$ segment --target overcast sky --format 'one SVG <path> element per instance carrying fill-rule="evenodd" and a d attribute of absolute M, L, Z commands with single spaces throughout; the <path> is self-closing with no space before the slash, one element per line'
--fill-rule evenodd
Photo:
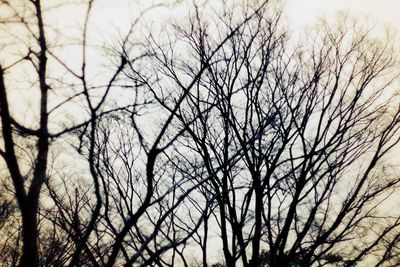
<path fill-rule="evenodd" d="M 339 11 L 346 11 L 355 16 L 369 19 L 377 23 L 383 23 L 393 27 L 400 31 L 400 17 L 399 13 L 400 7 L 400 0 L 286 0 L 287 4 L 283 6 L 288 9 L 291 19 L 297 23 L 304 25 L 308 23 L 312 23 L 319 16 L 329 16 Z"/>
<path fill-rule="evenodd" d="M 276 0 L 282 2 L 283 7 L 291 29 L 295 31 L 302 32 L 302 28 L 313 25 L 320 17 L 331 18 L 340 11 L 344 11 L 355 17 L 368 20 L 374 24 L 382 26 L 385 25 L 394 29 L 397 33 L 397 38 L 395 41 L 400 49 L 400 17 L 399 13 L 400 7 L 400 0 Z M 126 33 L 132 20 L 137 17 L 138 3 L 143 3 L 142 8 L 151 1 L 139 0 L 135 1 L 129 0 L 96 0 L 89 24 L 93 31 L 89 31 L 88 37 L 92 42 L 92 44 L 99 45 L 119 37 Z M 75 32 L 77 36 L 81 36 L 81 29 L 86 10 L 86 5 L 67 5 L 50 14 L 46 18 L 49 25 L 59 25 L 62 30 L 62 35 L 56 38 L 59 43 L 68 43 L 70 40 L 71 32 Z M 184 17 L 187 13 L 186 7 L 190 5 L 191 0 L 184 0 L 178 9 L 158 8 L 153 13 L 155 21 L 164 21 L 166 17 L 177 19 Z M 63 52 L 63 60 L 68 63 L 71 68 L 79 70 L 81 62 L 80 57 L 75 56 L 80 54 L 80 48 L 72 48 L 70 47 Z M 7 59 L 11 54 L 7 51 L 2 51 L 0 57 L 0 61 L 7 65 Z M 44 3 L 51 5 L 58 2 L 53 2 L 49 0 Z M 95 57 L 90 61 L 96 65 L 101 65 L 96 62 Z M 209 0 L 210 5 L 219 0 Z M 195 0 L 202 3 L 205 0 Z M 14 53 L 15 48 L 11 47 L 12 52 Z M 22 49 L 22 54 L 27 52 Z M 15 61 L 11 57 L 10 62 Z M 31 95 L 27 98 L 31 100 Z"/>
<path fill-rule="evenodd" d="M 319 17 L 329 18 L 341 11 L 347 12 L 352 16 L 362 19 L 366 19 L 371 23 L 381 26 L 387 25 L 400 33 L 400 0 L 276 0 L 282 3 L 283 8 L 293 30 L 301 29 L 303 27 L 312 25 Z M 96 0 L 93 11 L 89 23 L 97 29 L 97 33 L 101 32 L 103 36 L 96 35 L 99 39 L 116 32 L 128 28 L 133 18 L 137 17 L 138 3 L 141 9 L 151 1 L 143 0 L 134 1 L 130 0 Z M 68 29 L 79 28 L 76 24 L 81 24 L 86 11 L 86 5 L 75 6 L 71 5 L 63 7 L 59 12 L 53 13 L 50 20 L 60 25 L 66 25 Z M 178 19 L 186 15 L 185 7 L 190 6 L 191 0 L 184 0 L 182 5 L 174 9 L 162 8 L 158 8 L 152 12 L 156 21 L 163 21 L 166 17 Z M 209 4 L 218 3 L 220 0 L 209 0 Z M 194 0 L 199 3 L 204 2 L 204 0 Z M 242 0 L 234 0 L 239 2 Z"/>

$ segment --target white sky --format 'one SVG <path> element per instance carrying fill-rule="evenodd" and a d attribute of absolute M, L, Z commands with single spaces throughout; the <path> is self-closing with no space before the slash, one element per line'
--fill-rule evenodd
<path fill-rule="evenodd" d="M 302 32 L 304 27 L 313 25 L 319 17 L 332 18 L 337 12 L 344 11 L 362 20 L 366 19 L 373 23 L 381 26 L 386 25 L 398 32 L 396 41 L 400 49 L 400 0 L 275 0 L 281 2 L 287 16 L 291 30 Z M 153 1 L 145 0 L 96 0 L 89 23 L 92 30 L 88 30 L 88 38 L 93 45 L 101 45 L 108 41 L 113 40 L 124 35 L 127 31 L 132 20 L 137 17 L 138 9 L 142 9 Z M 52 12 L 45 18 L 50 25 L 57 25 L 63 32 L 56 38 L 48 38 L 53 42 L 65 44 L 74 41 L 70 36 L 81 37 L 80 31 L 86 11 L 85 1 L 77 0 L 81 5 L 69 5 L 63 6 L 56 12 Z M 156 25 L 167 17 L 179 20 L 187 15 L 185 8 L 191 4 L 192 0 L 183 0 L 179 8 L 173 10 L 166 8 L 159 8 L 152 12 L 152 17 Z M 59 54 L 66 63 L 79 73 L 81 61 L 80 55 L 82 51 L 77 47 L 69 47 Z M 93 56 L 89 62 L 94 69 L 98 69 L 103 62 L 99 61 L 100 58 L 107 60 L 107 58 Z M 9 51 L 3 49 L 0 53 L 0 62 L 5 63 L 10 56 Z M 54 5 L 57 1 L 48 0 L 43 2 L 48 5 Z M 218 4 L 221 0 L 208 0 L 210 5 Z M 27 118 L 31 117 L 26 113 L 22 113 Z M 198 3 L 206 0 L 194 0 Z M 30 91 L 28 99 L 32 99 Z M 244 0 L 230 0 L 239 2 Z M 14 96 L 17 100 L 22 98 Z M 19 101 L 21 105 L 24 101 Z"/>
<path fill-rule="evenodd" d="M 283 6 L 287 12 L 292 23 L 297 26 L 304 26 L 314 22 L 319 17 L 328 17 L 340 11 L 345 11 L 356 17 L 363 18 L 367 18 L 374 22 L 388 25 L 396 29 L 400 32 L 400 0 L 282 0 Z M 91 19 L 101 29 L 103 26 L 120 27 L 124 28 L 135 14 L 138 9 L 138 3 L 144 3 L 140 7 L 148 5 L 152 1 L 142 0 L 135 1 L 129 0 L 99 0 L 94 2 L 96 8 Z M 73 8 L 69 10 L 63 9 L 63 16 L 57 15 L 57 19 L 61 20 L 65 19 L 71 21 L 71 17 L 83 17 L 85 10 L 85 6 L 81 5 L 79 9 Z M 158 9 L 157 19 L 161 19 L 166 15 L 173 12 L 167 9 Z M 181 7 L 178 12 L 174 12 L 173 16 L 183 16 Z M 221 2 L 218 0 L 209 0 L 210 4 Z M 197 2 L 204 2 L 204 0 L 194 0 Z M 188 2 L 192 1 L 183 1 L 183 3 Z M 184 8 L 185 4 L 180 6 Z"/>
<path fill-rule="evenodd" d="M 288 20 L 291 30 L 301 33 L 306 26 L 312 26 L 320 17 L 333 18 L 339 11 L 344 11 L 362 20 L 366 19 L 371 23 L 381 26 L 386 25 L 398 32 L 395 41 L 400 49 L 400 0 L 275 0 L 281 2 Z M 154 1 L 144 0 L 95 0 L 93 10 L 89 22 L 91 30 L 88 31 L 88 38 L 93 46 L 102 45 L 124 35 L 127 31 L 132 20 L 136 18 L 138 9 L 142 9 Z M 77 0 L 81 5 L 69 5 L 63 6 L 55 12 L 48 13 L 45 19 L 51 25 L 57 25 L 62 31 L 61 35 L 57 35 L 57 38 L 48 38 L 53 42 L 64 44 L 74 42 L 72 36 L 80 38 L 82 25 L 86 10 L 86 1 Z M 164 19 L 168 17 L 177 20 L 185 17 L 187 13 L 186 7 L 190 6 L 191 0 L 182 0 L 182 4 L 177 9 L 159 8 L 153 11 L 150 20 L 154 20 L 157 27 L 160 23 L 167 24 Z M 58 54 L 71 68 L 79 72 L 81 61 L 81 49 L 75 46 L 66 48 L 63 52 Z M 27 108 L 26 102 L 32 100 L 32 91 L 26 97 L 15 95 L 15 99 L 19 99 L 20 106 L 25 105 L 26 112 L 18 112 L 28 121 L 35 112 Z M 89 61 L 89 69 L 98 70 L 106 58 L 95 55 Z M 0 62 L 6 62 L 10 55 L 9 51 L 2 50 L 0 54 Z M 210 5 L 219 4 L 221 0 L 208 0 Z M 54 5 L 57 1 L 48 0 L 43 2 L 48 5 Z M 194 0 L 199 3 L 207 0 Z M 230 0 L 239 2 L 247 0 Z M 52 67 L 53 72 L 59 70 Z M 24 97 L 28 101 L 21 101 Z"/>
<path fill-rule="evenodd" d="M 335 14 L 338 11 L 346 11 L 357 17 L 368 18 L 379 23 L 384 23 L 392 26 L 396 28 L 400 31 L 400 0 L 282 0 L 285 9 L 287 9 L 292 21 L 298 25 L 302 26 L 313 21 L 320 16 L 327 16 Z M 135 4 L 129 4 L 129 1 L 121 0 L 108 1 L 100 0 L 107 8 L 104 8 L 105 13 L 111 14 L 115 23 L 117 20 L 124 21 L 124 15 L 115 17 L 114 14 L 132 14 L 132 7 L 135 11 Z M 209 0 L 211 3 L 218 0 Z M 148 2 L 142 0 L 138 2 Z"/>
<path fill-rule="evenodd" d="M 300 25 L 304 26 L 305 24 L 313 22 L 319 16 L 324 16 L 324 17 L 332 15 L 339 11 L 345 11 L 357 17 L 370 19 L 374 22 L 379 23 L 383 23 L 395 28 L 400 32 L 400 0 L 286 0 L 287 4 L 284 6 L 287 8 L 292 20 Z"/>

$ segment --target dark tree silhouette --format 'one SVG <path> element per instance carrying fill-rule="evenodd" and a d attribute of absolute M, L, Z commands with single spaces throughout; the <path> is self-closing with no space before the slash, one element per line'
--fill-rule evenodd
<path fill-rule="evenodd" d="M 333 27 L 325 23 L 299 46 L 294 46 L 280 26 L 280 13 L 269 16 L 262 11 L 234 35 L 223 49 L 212 55 L 212 62 L 197 83 L 196 90 L 190 94 L 177 117 L 187 129 L 186 146 L 194 153 L 192 161 L 200 160 L 207 173 L 193 178 L 201 181 L 206 174 L 211 178 L 202 187 L 214 201 L 217 208 L 212 210 L 220 235 L 226 266 L 234 266 L 239 259 L 243 266 L 259 266 L 263 262 L 269 266 L 287 266 L 294 264 L 305 266 L 335 264 L 350 266 L 364 259 L 382 242 L 387 243 L 388 254 L 398 238 L 393 236 L 389 242 L 384 240 L 398 228 L 398 214 L 388 215 L 378 210 L 390 196 L 398 190 L 399 177 L 393 165 L 384 159 L 399 142 L 399 101 L 395 86 L 398 75 L 398 60 L 394 55 L 390 41 L 380 41 L 371 37 L 370 32 L 344 18 Z M 179 83 L 179 75 L 193 75 L 193 58 L 210 58 L 209 46 L 217 37 L 205 27 L 200 26 L 184 32 L 193 47 L 193 55 L 186 61 L 173 64 L 171 59 L 163 61 L 165 70 L 174 82 Z M 219 33 L 230 29 L 233 16 L 226 15 L 213 24 Z M 380 230 L 372 226 L 379 223 L 385 226 Z M 233 163 L 232 155 L 240 155 Z"/>
<path fill-rule="evenodd" d="M 361 262 L 377 266 L 396 266 L 399 262 L 400 214 L 389 207 L 398 193 L 399 173 L 392 160 L 400 139 L 400 105 L 398 93 L 399 62 L 390 36 L 376 37 L 374 32 L 343 16 L 334 24 L 322 23 L 303 38 L 294 38 L 284 26 L 282 12 L 267 1 L 230 3 L 220 2 L 192 3 L 188 16 L 169 26 L 150 28 L 146 33 L 141 22 L 154 8 L 180 3 L 152 3 L 134 18 L 128 30 L 102 48 L 91 43 L 91 18 L 98 2 L 90 0 L 79 7 L 85 9 L 81 30 L 73 47 L 56 40 L 67 35 L 46 20 L 53 10 L 65 8 L 63 4 L 45 5 L 39 0 L 33 0 L 21 4 L 16 1 L 2 1 L 0 6 L 5 12 L 0 22 L 7 36 L 1 44 L 7 49 L 18 49 L 22 55 L 1 59 L 0 82 L 1 156 L 5 164 L 1 181 L 0 212 L 0 262 L 8 266 L 230 266 L 353 266 Z M 32 102 L 30 119 L 24 119 L 15 92 L 22 92 L 27 85 Z M 62 55 L 66 51 L 77 53 L 78 68 Z M 24 69 L 27 73 L 23 85 L 16 78 Z M 105 54 L 106 66 L 98 66 L 98 57 Z M 18 37 L 14 33 L 14 26 L 23 29 Z M 225 263 L 215 263 L 219 255 Z"/>
<path fill-rule="evenodd" d="M 7 166 L 8 172 L 13 185 L 14 196 L 19 208 L 21 220 L 22 253 L 19 266 L 38 266 L 40 261 L 39 256 L 39 222 L 40 198 L 43 187 L 49 176 L 50 145 L 66 134 L 82 128 L 90 129 L 92 136 L 88 159 L 95 193 L 97 200 L 95 207 L 91 212 L 91 220 L 77 242 L 76 248 L 71 261 L 71 265 L 77 265 L 81 250 L 93 229 L 101 206 L 101 200 L 97 175 L 94 169 L 94 138 L 96 130 L 96 120 L 104 115 L 123 107 L 113 107 L 110 111 L 105 104 L 117 79 L 127 62 L 122 54 L 114 67 L 109 72 L 111 78 L 93 94 L 93 88 L 89 83 L 87 76 L 87 28 L 93 1 L 87 2 L 87 11 L 83 24 L 82 37 L 78 40 L 82 50 L 81 69 L 76 71 L 61 60 L 55 52 L 57 44 L 48 41 L 48 37 L 53 34 L 51 25 L 45 22 L 46 12 L 60 7 L 60 3 L 56 3 L 52 6 L 44 5 L 40 0 L 21 2 L 15 1 L 1 1 L 2 15 L 1 24 L 5 33 L 5 42 L 1 45 L 8 49 L 12 46 L 22 52 L 22 56 L 12 56 L 4 60 L 8 63 L 0 65 L 0 107 L 1 127 L 3 144 L 0 153 Z M 28 72 L 26 83 L 21 87 L 29 86 L 28 98 L 36 102 L 29 115 L 34 119 L 25 123 L 20 122 L 23 118 L 13 107 L 18 105 L 18 101 L 23 99 L 10 98 L 9 93 L 21 88 L 13 79 L 7 79 L 8 75 L 13 78 L 24 71 Z M 84 105 L 79 119 L 68 123 L 63 116 L 67 109 L 71 107 L 72 103 Z M 55 68 L 63 68 L 62 74 L 54 74 L 49 68 L 49 63 Z M 19 31 L 18 35 L 13 34 L 15 30 Z"/>

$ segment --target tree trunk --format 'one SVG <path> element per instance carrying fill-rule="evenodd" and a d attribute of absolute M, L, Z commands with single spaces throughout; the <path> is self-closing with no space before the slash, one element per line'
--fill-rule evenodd
<path fill-rule="evenodd" d="M 22 256 L 19 265 L 21 267 L 32 267 L 39 266 L 38 240 L 37 215 L 37 201 L 32 203 L 27 203 L 22 213 L 22 237 L 23 241 Z"/>

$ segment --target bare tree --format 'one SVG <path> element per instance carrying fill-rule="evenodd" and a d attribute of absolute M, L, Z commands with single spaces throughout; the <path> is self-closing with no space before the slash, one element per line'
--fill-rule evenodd
<path fill-rule="evenodd" d="M 187 18 L 161 29 L 151 28 L 149 32 L 139 36 L 138 27 L 147 9 L 134 18 L 127 32 L 102 50 L 108 58 L 100 78 L 92 76 L 91 53 L 98 52 L 90 43 L 91 21 L 96 2 L 91 0 L 84 4 L 85 12 L 77 41 L 79 49 L 78 67 L 71 67 L 58 49 L 60 45 L 49 36 L 64 36 L 46 21 L 46 14 L 64 5 L 47 6 L 37 0 L 22 4 L 6 1 L 0 3 L 7 11 L 0 21 L 13 45 L 17 43 L 22 55 L 5 60 L 0 69 L 0 113 L 3 144 L 0 153 L 6 164 L 5 188 L 12 188 L 10 195 L 0 199 L 0 231 L 13 238 L 1 242 L 1 261 L 8 265 L 31 266 L 190 266 L 196 263 L 205 267 L 211 264 L 216 250 L 220 250 L 226 266 L 351 266 L 369 259 L 377 266 L 398 265 L 399 213 L 384 211 L 394 194 L 398 193 L 399 175 L 389 159 L 399 142 L 400 112 L 399 98 L 395 86 L 399 75 L 398 63 L 389 36 L 383 41 L 373 38 L 371 30 L 344 19 L 333 26 L 324 23 L 302 41 L 295 41 L 282 25 L 282 12 L 265 1 L 254 3 L 193 3 Z M 14 76 L 28 66 L 34 120 L 23 122 L 16 99 L 9 96 L 22 90 Z M 14 36 L 11 25 L 24 28 L 25 37 Z M 56 155 L 74 160 L 63 164 L 54 159 Z M 78 114 L 64 111 L 73 106 L 79 106 Z"/>
<path fill-rule="evenodd" d="M 93 136 L 96 129 L 96 119 L 110 112 L 105 105 L 110 91 L 127 62 L 121 54 L 116 68 L 110 70 L 111 76 L 107 83 L 93 94 L 87 76 L 87 28 L 93 1 L 87 2 L 87 11 L 83 24 L 82 36 L 79 41 L 82 51 L 81 69 L 77 72 L 71 68 L 58 57 L 55 51 L 58 44 L 48 41 L 48 35 L 54 34 L 52 26 L 45 22 L 46 12 L 60 7 L 60 3 L 56 3 L 52 6 L 47 6 L 39 0 L 22 3 L 16 1 L 1 1 L 1 7 L 5 12 L 1 20 L 3 33 L 7 36 L 4 45 L 6 52 L 12 44 L 21 52 L 21 56 L 6 58 L 7 64 L 0 67 L 0 113 L 3 144 L 0 153 L 6 164 L 13 186 L 15 198 L 18 204 L 22 223 L 22 253 L 19 266 L 39 266 L 39 224 L 38 217 L 42 188 L 48 177 L 48 172 L 50 145 L 62 136 L 82 127 L 90 128 Z M 21 117 L 13 107 L 18 105 L 18 99 L 10 99 L 9 94 L 12 89 L 17 90 L 21 86 L 13 80 L 16 74 L 24 70 L 28 71 L 27 80 L 23 86 L 29 85 L 28 97 L 37 102 L 30 115 L 35 120 L 21 123 Z M 72 262 L 76 264 L 85 241 L 89 236 L 96 221 L 101 205 L 98 181 L 95 171 L 90 167 L 97 199 L 95 207 L 91 214 L 92 219 L 76 247 Z M 72 103 L 80 103 L 89 111 L 82 114 L 80 121 L 74 121 L 68 124 L 62 114 Z M 94 137 L 89 152 L 89 165 L 93 166 Z M 52 67 L 56 69 L 61 67 L 65 71 L 61 74 L 53 74 L 49 68 L 50 62 Z M 20 35 L 13 34 L 15 29 L 20 30 Z M 25 157 L 28 152 L 30 162 Z M 113 107 L 117 110 L 122 107 Z M 68 92 L 63 92 L 66 87 Z M 11 78 L 7 79 L 8 74 Z"/>
<path fill-rule="evenodd" d="M 370 32 L 346 20 L 332 27 L 326 23 L 302 45 L 294 46 L 281 26 L 279 12 L 269 16 L 267 11 L 263 10 L 235 34 L 225 47 L 213 55 L 213 62 L 198 81 L 196 91 L 191 94 L 177 116 L 187 128 L 189 148 L 196 153 L 212 177 L 203 190 L 210 190 L 218 208 L 213 211 L 219 229 L 226 266 L 234 266 L 239 259 L 243 266 L 287 266 L 294 264 L 305 266 L 333 264 L 339 263 L 349 266 L 365 259 L 379 243 L 386 242 L 389 250 L 396 244 L 396 236 L 388 242 L 386 238 L 398 228 L 398 214 L 387 215 L 380 211 L 392 193 L 397 191 L 399 182 L 397 170 L 385 158 L 399 143 L 399 100 L 394 85 L 398 75 L 398 61 L 389 42 L 381 42 L 371 37 Z M 193 47 L 193 57 L 183 63 L 165 65 L 166 72 L 177 82 L 181 70 L 191 76 L 192 58 L 209 58 L 208 45 L 216 38 L 203 26 L 184 32 Z M 233 16 L 226 15 L 212 25 L 220 32 L 230 29 Z M 240 159 L 232 163 L 231 154 L 240 155 Z M 379 222 L 385 226 L 379 230 L 371 226 Z"/>
<path fill-rule="evenodd" d="M 177 221 L 185 222 L 177 214 L 177 208 L 184 205 L 184 199 L 198 186 L 197 182 L 191 182 L 181 173 L 172 173 L 167 179 L 177 179 L 170 187 L 159 187 L 158 171 L 162 174 L 177 164 L 175 160 L 165 159 L 158 162 L 162 154 L 166 154 L 185 129 L 176 129 L 175 136 L 169 136 L 177 111 L 210 63 L 208 59 L 203 59 L 197 74 L 187 85 L 179 84 L 180 89 L 176 103 L 167 109 L 170 113 L 160 124 L 158 133 L 148 140 L 136 125 L 141 106 L 151 107 L 151 101 L 145 98 L 149 95 L 141 92 L 142 87 L 150 89 L 159 106 L 165 105 L 169 99 L 159 101 L 160 93 L 152 90 L 152 77 L 144 77 L 142 72 L 138 72 L 137 62 L 149 57 L 147 50 L 143 52 L 130 43 L 133 30 L 139 20 L 134 20 L 129 31 L 115 51 L 108 72 L 110 78 L 100 85 L 90 80 L 88 54 L 91 49 L 87 38 L 94 1 L 88 1 L 86 7 L 87 11 L 82 23 L 82 32 L 77 41 L 81 49 L 81 64 L 78 70 L 71 67 L 57 54 L 57 44 L 48 41 L 48 36 L 53 28 L 45 21 L 47 11 L 61 7 L 57 4 L 48 7 L 39 1 L 32 1 L 27 3 L 1 2 L 7 13 L 1 21 L 9 38 L 17 43 L 23 55 L 2 67 L 0 74 L 0 94 L 3 146 L 1 154 L 5 161 L 15 190 L 14 195 L 19 207 L 22 224 L 22 253 L 19 266 L 37 266 L 41 264 L 54 264 L 54 259 L 59 260 L 58 264 L 79 265 L 112 266 L 119 262 L 121 251 L 128 265 L 140 259 L 146 264 L 156 261 L 160 262 L 162 254 L 171 249 L 183 257 L 177 246 L 184 244 L 200 225 L 203 220 L 197 220 L 191 230 L 177 230 Z M 70 133 L 77 137 L 76 148 L 78 153 L 85 158 L 88 169 L 88 177 L 83 178 L 90 181 L 90 189 L 69 189 L 70 184 L 63 173 L 58 174 L 50 160 L 51 144 Z M 32 83 L 32 98 L 39 101 L 33 116 L 38 115 L 38 121 L 21 123 L 13 108 L 14 102 L 8 95 L 15 83 L 5 78 L 28 64 Z M 109 132 L 107 127 L 119 117 L 118 113 L 125 114 L 130 118 L 132 129 L 139 141 L 129 144 L 130 133 Z M 127 87 L 132 88 L 133 104 L 114 105 L 109 99 L 115 91 Z M 74 104 L 82 105 L 80 120 L 67 124 L 62 116 L 65 108 Z M 212 54 L 217 52 L 251 17 L 247 17 L 228 32 L 221 42 L 214 45 Z M 134 85 L 117 84 L 121 75 L 128 66 L 127 75 L 133 75 Z M 44 183 L 49 193 L 42 198 L 43 203 L 53 200 L 53 207 L 41 210 L 40 203 Z M 11 27 L 14 23 L 24 29 L 25 36 L 14 36 Z M 62 69 L 67 77 L 58 77 L 50 71 L 49 67 Z M 121 173 L 116 169 L 126 166 L 126 180 L 120 178 Z M 160 235 L 170 241 L 167 245 L 155 241 Z M 137 161 L 136 157 L 145 158 L 145 163 L 132 165 L 132 161 Z M 146 223 L 154 229 L 138 229 L 140 223 Z M 173 237 L 164 228 L 174 227 Z M 178 237 L 176 233 L 184 231 L 185 237 Z M 65 87 L 71 92 L 59 94 Z M 153 219 L 154 214 L 158 214 L 158 220 Z M 132 243 L 125 244 L 128 237 Z M 52 116 L 58 125 L 53 125 Z M 172 202 L 167 203 L 172 193 Z M 137 186 L 142 181 L 145 186 Z M 155 248 L 149 245 L 155 242 Z M 47 259 L 40 259 L 40 254 Z M 24 154 L 29 154 L 28 160 Z"/>

